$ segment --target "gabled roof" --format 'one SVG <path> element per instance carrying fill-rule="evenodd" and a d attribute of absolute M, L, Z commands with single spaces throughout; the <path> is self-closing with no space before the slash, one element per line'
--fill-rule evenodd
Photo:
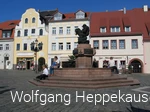
<path fill-rule="evenodd" d="M 58 9 L 54 10 L 50 10 L 44 11 L 39 11 L 40 16 L 44 17 L 47 16 L 52 16 L 58 12 Z"/>
<path fill-rule="evenodd" d="M 39 11 L 40 19 L 42 23 L 48 24 L 49 23 L 49 19 L 50 21 L 53 17 L 58 11 L 58 9 L 54 10 L 50 10 L 44 11 Z"/>
<path fill-rule="evenodd" d="M 17 24 L 18 25 L 20 21 L 21 20 L 12 20 L 8 21 L 0 23 L 0 30 L 10 30 L 15 28 Z"/>
<path fill-rule="evenodd" d="M 18 25 L 20 21 L 21 20 L 11 20 L 9 21 L 1 22 L 0 25 L 0 39 L 2 39 L 2 31 L 5 30 L 11 30 L 12 31 L 11 36 L 12 39 L 14 36 L 14 34 L 15 30 L 14 30 L 17 24 Z M 6 38 L 9 39 L 11 38 Z"/>
<path fill-rule="evenodd" d="M 148 33 L 147 29 L 150 29 L 150 9 L 148 12 L 144 12 L 142 8 L 135 8 L 137 9 L 127 10 L 125 14 L 123 11 L 119 11 L 105 12 L 96 12 L 92 13 L 90 21 L 90 35 L 93 36 L 103 36 L 101 35 L 109 36 L 116 35 L 116 33 L 111 33 L 110 31 L 110 27 L 113 26 L 120 26 L 121 32 L 119 33 L 117 33 L 117 35 L 128 34 L 139 34 L 139 33 L 143 34 L 144 39 L 150 39 L 149 32 Z M 100 27 L 104 27 L 102 26 L 106 26 L 107 32 L 105 34 L 100 32 Z M 125 32 L 124 29 L 125 26 L 131 26 L 131 32 Z"/>
<path fill-rule="evenodd" d="M 80 11 L 81 11 L 85 13 L 83 10 L 79 10 L 75 12 L 75 14 Z"/>

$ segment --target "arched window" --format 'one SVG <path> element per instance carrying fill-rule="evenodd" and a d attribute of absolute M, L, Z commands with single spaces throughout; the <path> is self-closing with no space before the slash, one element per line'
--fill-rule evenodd
<path fill-rule="evenodd" d="M 43 35 L 43 29 L 40 29 L 39 34 L 39 35 Z"/>
<path fill-rule="evenodd" d="M 32 18 L 32 23 L 35 23 L 35 18 Z"/>
<path fill-rule="evenodd" d="M 21 32 L 19 30 L 17 33 L 17 37 L 20 37 Z"/>
<path fill-rule="evenodd" d="M 26 18 L 25 21 L 25 23 L 28 23 L 28 18 Z"/>

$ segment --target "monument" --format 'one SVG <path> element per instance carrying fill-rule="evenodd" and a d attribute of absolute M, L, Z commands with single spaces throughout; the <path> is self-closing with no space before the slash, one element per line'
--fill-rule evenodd
<path fill-rule="evenodd" d="M 80 36 L 78 38 L 78 44 L 77 49 L 76 47 L 73 51 L 73 55 L 77 56 L 76 57 L 76 68 L 92 68 L 92 55 L 93 57 L 96 53 L 96 50 L 90 47 L 92 46 L 89 44 L 89 40 L 87 40 L 87 36 L 89 35 L 89 28 L 88 26 L 84 24 L 82 27 L 84 28 L 81 30 L 79 28 L 75 30 L 76 35 Z"/>
<path fill-rule="evenodd" d="M 111 69 L 107 68 L 92 68 L 92 57 L 96 54 L 96 50 L 92 48 L 90 44 L 89 45 L 89 40 L 87 40 L 87 35 L 88 37 L 89 33 L 90 30 L 88 26 L 84 24 L 82 30 L 80 29 L 79 28 L 75 30 L 75 33 L 79 36 L 78 39 L 78 46 L 73 51 L 73 55 L 77 56 L 76 57 L 76 67 L 74 68 L 58 68 L 54 70 L 54 76 L 49 78 L 47 79 L 49 80 L 44 80 L 39 82 L 33 81 L 29 81 L 32 83 L 39 86 L 61 87 L 86 88 L 103 88 L 107 87 L 126 86 L 140 84 L 138 80 L 124 76 L 114 75 L 111 74 Z"/>

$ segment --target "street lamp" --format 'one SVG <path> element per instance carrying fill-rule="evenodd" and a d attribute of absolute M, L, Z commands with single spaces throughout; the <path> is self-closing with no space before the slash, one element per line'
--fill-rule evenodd
<path fill-rule="evenodd" d="M 36 73 L 38 73 L 38 69 L 37 62 L 38 61 L 37 58 L 37 52 L 41 51 L 43 46 L 43 43 L 41 41 L 39 44 L 37 38 L 34 43 L 34 41 L 30 44 L 31 46 L 31 51 L 34 51 L 35 53 L 34 52 L 35 56 L 35 63 Z"/>

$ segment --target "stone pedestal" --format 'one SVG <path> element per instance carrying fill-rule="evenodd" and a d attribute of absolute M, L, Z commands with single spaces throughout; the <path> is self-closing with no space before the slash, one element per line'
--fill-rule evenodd
<path fill-rule="evenodd" d="M 92 57 L 78 57 L 76 60 L 76 68 L 92 68 Z"/>
<path fill-rule="evenodd" d="M 96 52 L 95 49 L 91 48 L 91 45 L 89 44 L 80 44 L 77 46 L 78 47 L 74 49 L 73 52 L 73 53 L 76 57 L 76 68 L 92 68 L 92 56 L 94 56 Z"/>

